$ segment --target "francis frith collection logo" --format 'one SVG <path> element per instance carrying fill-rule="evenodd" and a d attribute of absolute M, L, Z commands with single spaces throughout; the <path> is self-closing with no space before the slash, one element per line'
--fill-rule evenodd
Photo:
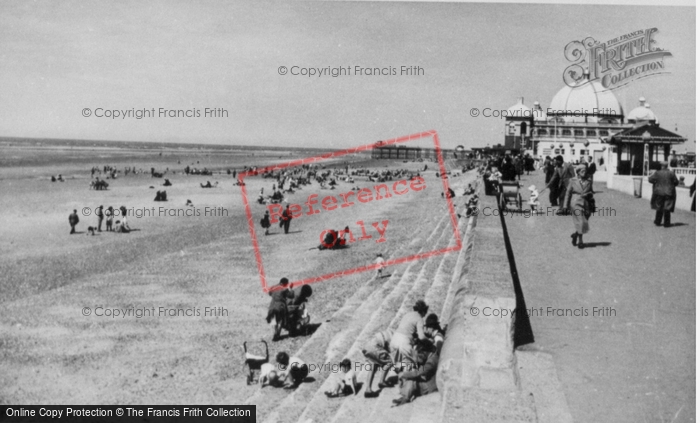
<path fill-rule="evenodd" d="M 573 87 L 598 80 L 605 89 L 612 90 L 624 86 L 635 80 L 654 75 L 667 73 L 664 58 L 672 54 L 655 45 L 654 35 L 658 32 L 658 28 L 650 28 L 625 34 L 603 43 L 597 41 L 590 36 L 580 41 L 573 41 L 565 46 L 565 57 L 571 64 L 564 70 L 563 79 L 566 84 Z"/>

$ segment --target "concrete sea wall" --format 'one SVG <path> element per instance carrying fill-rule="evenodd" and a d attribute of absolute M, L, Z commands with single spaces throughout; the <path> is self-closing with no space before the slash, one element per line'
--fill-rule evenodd
<path fill-rule="evenodd" d="M 438 388 L 442 396 L 442 406 L 440 412 L 442 421 L 496 421 L 529 422 L 537 421 L 533 398 L 521 391 L 515 350 L 517 335 L 516 309 L 519 303 L 519 288 L 513 279 L 512 255 L 504 223 L 500 217 L 479 215 L 470 218 L 470 229 L 453 274 L 454 296 L 447 299 L 450 308 L 446 322 L 448 326 L 446 340 L 441 354 L 437 378 Z M 496 197 L 483 195 L 483 185 L 479 183 L 480 200 L 479 209 L 490 207 L 492 211 L 498 207 Z"/>

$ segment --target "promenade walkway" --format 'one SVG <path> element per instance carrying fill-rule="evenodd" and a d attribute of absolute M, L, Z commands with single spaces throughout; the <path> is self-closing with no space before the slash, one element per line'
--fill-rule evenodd
<path fill-rule="evenodd" d="M 611 215 L 591 217 L 591 232 L 584 236 L 585 250 L 573 247 L 569 236 L 574 230 L 571 216 L 506 216 L 506 222 L 536 343 L 520 348 L 552 354 L 574 422 L 686 422 L 695 420 L 695 311 L 696 307 L 695 266 L 695 213 L 680 211 L 672 214 L 673 228 L 653 226 L 654 213 L 647 201 L 607 189 L 603 183 L 595 183 L 597 207 L 611 207 Z M 523 177 L 522 185 L 544 187 L 544 176 L 538 173 Z M 546 191 L 540 198 L 543 207 L 549 206 Z M 524 187 L 521 191 L 526 198 L 529 193 Z M 497 217 L 479 216 L 484 219 Z"/>

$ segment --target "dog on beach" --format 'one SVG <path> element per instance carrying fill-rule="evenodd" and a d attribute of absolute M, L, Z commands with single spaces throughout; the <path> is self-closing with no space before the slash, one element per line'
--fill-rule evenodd
<path fill-rule="evenodd" d="M 90 235 L 94 236 L 95 234 L 96 228 L 92 226 L 90 226 L 87 228 L 87 232 L 86 235 Z"/>

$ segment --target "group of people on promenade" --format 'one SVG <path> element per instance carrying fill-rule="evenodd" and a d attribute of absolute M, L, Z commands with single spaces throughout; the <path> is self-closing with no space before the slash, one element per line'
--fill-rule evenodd
<path fill-rule="evenodd" d="M 548 155 L 543 162 L 542 167 L 545 174 L 545 187 L 542 191 L 549 189 L 549 200 L 552 207 L 558 208 L 556 215 L 571 215 L 574 223 L 575 232 L 570 235 L 572 245 L 584 249 L 583 235 L 589 232 L 589 218 L 597 211 L 593 188 L 593 181 L 597 168 L 592 156 L 588 156 L 586 160 L 581 160 L 574 163 L 566 163 L 560 154 L 553 159 Z M 656 212 L 654 223 L 657 226 L 671 227 L 670 214 L 675 211 L 676 193 L 676 187 L 680 183 L 674 172 L 669 169 L 668 162 L 661 162 L 660 169 L 651 174 L 647 179 L 653 186 L 651 201 L 651 207 Z M 491 172 L 490 177 L 491 182 L 515 180 L 511 158 L 507 156 L 498 162 L 492 164 L 499 165 L 498 170 Z M 538 205 L 537 199 L 539 192 L 534 185 L 530 187 L 532 193 L 530 201 L 531 206 Z M 692 184 L 690 195 L 694 195 L 695 183 Z M 694 206 L 690 209 L 694 211 Z"/>
<path fill-rule="evenodd" d="M 575 232 L 570 235 L 572 244 L 580 249 L 584 248 L 583 237 L 589 230 L 588 220 L 596 210 L 593 188 L 593 176 L 597 169 L 592 157 L 588 156 L 588 161 L 582 161 L 575 164 L 565 162 L 561 155 L 557 155 L 553 160 L 550 156 L 546 157 L 542 165 L 545 176 L 546 187 L 541 191 L 549 190 L 549 198 L 551 206 L 559 208 L 555 213 L 560 216 L 570 214 L 574 221 Z M 511 158 L 507 155 L 505 158 L 490 162 L 488 169 L 482 168 L 479 173 L 488 174 L 488 183 L 495 184 L 505 181 L 512 181 L 516 178 Z M 538 199 L 540 192 L 534 185 L 529 188 L 531 192 L 530 205 L 534 208 L 539 204 Z"/>
<path fill-rule="evenodd" d="M 94 213 L 97 218 L 97 222 L 96 226 L 88 226 L 88 232 L 94 235 L 95 232 L 102 232 L 102 224 L 105 220 L 105 231 L 121 233 L 128 233 L 132 230 L 128 224 L 127 219 L 127 208 L 123 206 L 116 210 L 110 205 L 106 210 L 103 205 L 99 205 L 94 211 Z M 73 210 L 68 219 L 71 230 L 70 234 L 76 234 L 76 228 L 80 221 L 77 210 Z M 115 215 L 121 216 L 122 219 L 114 221 Z"/>
<path fill-rule="evenodd" d="M 500 170 L 503 180 L 511 181 L 520 180 L 520 176 L 524 174 L 529 175 L 530 172 L 535 170 L 536 162 L 528 153 L 524 156 L 520 155 L 513 157 L 509 155 L 505 156 L 500 166 Z"/>

